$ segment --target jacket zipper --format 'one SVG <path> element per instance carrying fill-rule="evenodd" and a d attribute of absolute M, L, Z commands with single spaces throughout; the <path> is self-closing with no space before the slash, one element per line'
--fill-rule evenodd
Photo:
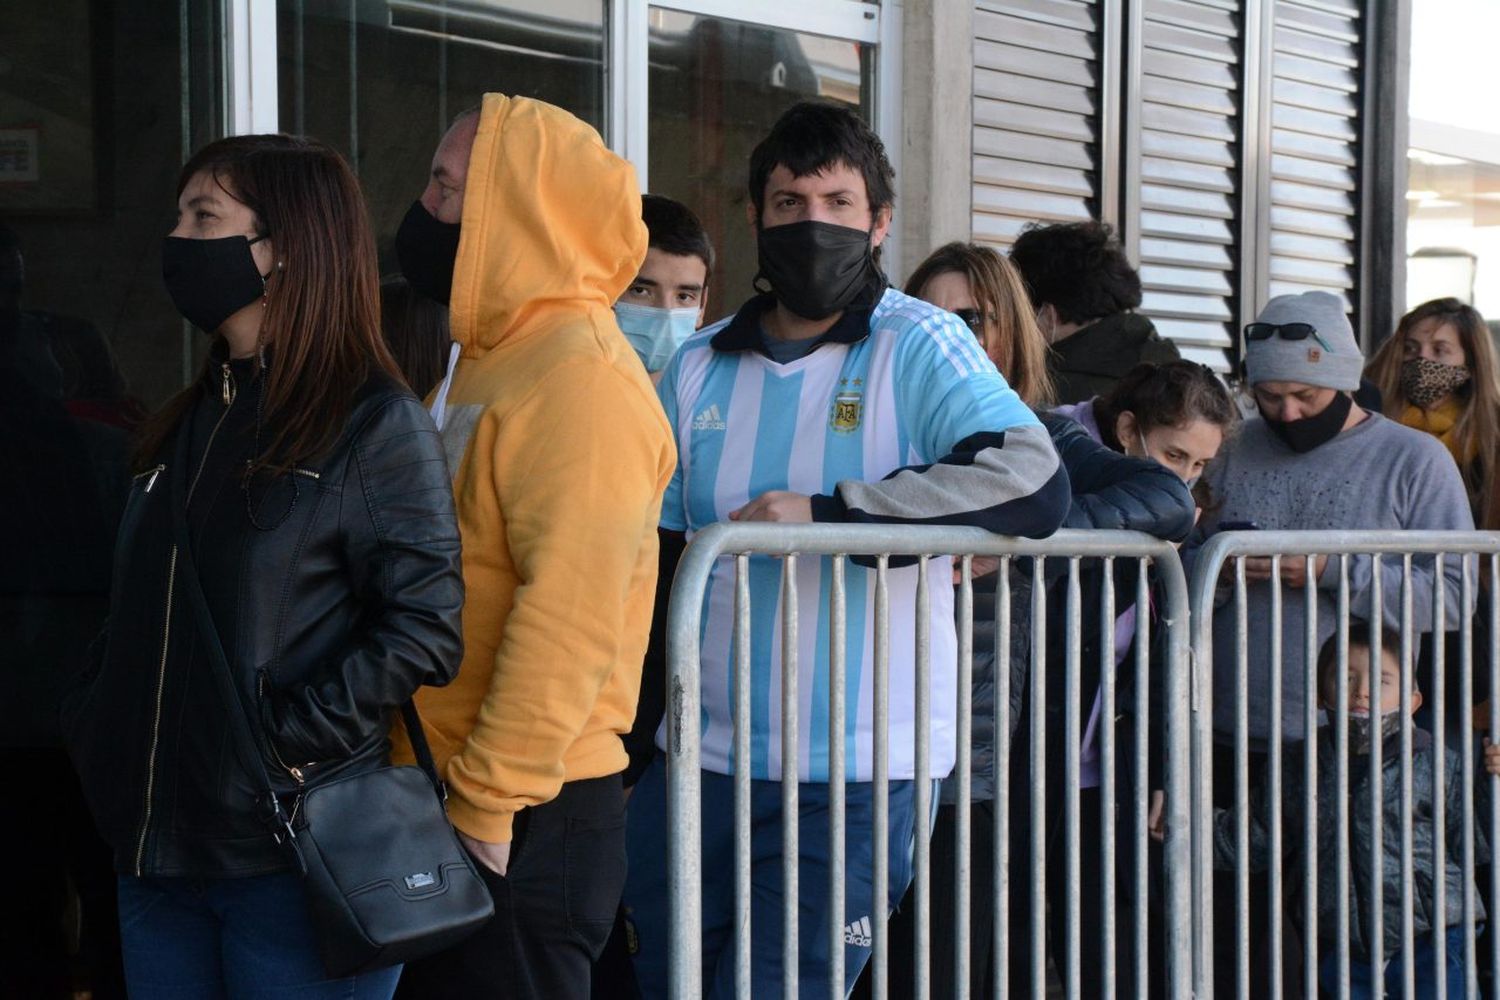
<path fill-rule="evenodd" d="M 136 854 L 135 875 L 141 878 L 144 874 L 144 857 L 153 809 L 154 786 L 167 661 L 170 642 L 170 628 L 173 608 L 178 547 L 174 544 L 170 547 L 168 580 L 161 652 L 158 671 L 143 815 Z M 222 366 L 222 397 L 226 407 L 212 429 L 198 467 L 188 490 L 186 503 L 190 502 L 206 465 L 206 461 L 213 444 L 235 398 L 235 391 L 228 364 Z M 146 489 L 147 493 L 166 466 L 160 465 L 149 471 L 150 477 Z"/>
<path fill-rule="evenodd" d="M 148 494 L 155 484 L 160 473 L 165 470 L 165 464 L 159 464 L 154 467 L 138 473 L 133 476 L 134 481 L 146 480 L 143 492 Z"/>

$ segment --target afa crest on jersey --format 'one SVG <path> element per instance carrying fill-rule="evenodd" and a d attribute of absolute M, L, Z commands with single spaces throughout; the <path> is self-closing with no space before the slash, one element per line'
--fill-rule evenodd
<path fill-rule="evenodd" d="M 841 433 L 851 433 L 857 430 L 861 422 L 863 397 L 860 391 L 840 391 L 834 398 L 830 423 L 832 430 Z"/>

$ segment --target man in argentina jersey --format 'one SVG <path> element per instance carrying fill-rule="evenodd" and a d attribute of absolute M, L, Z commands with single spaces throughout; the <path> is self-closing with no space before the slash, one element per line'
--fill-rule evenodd
<path fill-rule="evenodd" d="M 879 522 L 977 525 L 1004 534 L 1044 537 L 1059 526 L 1069 506 L 1068 482 L 1044 428 L 999 375 L 965 325 L 952 315 L 888 287 L 874 254 L 891 225 L 893 175 L 879 139 L 845 107 L 809 102 L 791 108 L 751 156 L 750 220 L 758 235 L 760 276 L 772 289 L 688 340 L 668 364 L 658 391 L 679 445 L 679 466 L 664 499 L 661 527 L 666 552 L 707 525 L 726 520 Z M 847 699 L 844 741 L 848 765 L 845 898 L 827 898 L 828 669 L 830 560 L 798 560 L 799 634 L 799 980 L 805 995 L 824 995 L 829 957 L 826 927 L 829 908 L 843 910 L 846 988 L 852 986 L 869 957 L 874 906 L 894 907 L 909 882 L 914 830 L 926 835 L 929 818 L 913 816 L 914 780 L 941 780 L 955 765 L 957 670 L 950 559 L 931 559 L 931 772 L 915 774 L 914 654 L 917 568 L 890 571 L 890 898 L 872 900 L 874 570 L 847 566 Z M 781 560 L 759 556 L 751 559 L 752 694 L 749 760 L 735 760 L 732 680 L 733 560 L 719 560 L 706 593 L 702 644 L 703 934 L 706 995 L 732 997 L 734 948 L 733 773 L 743 765 L 752 775 L 752 973 L 755 996 L 779 992 L 781 979 L 780 732 Z M 645 997 L 665 994 L 668 920 L 664 760 L 658 755 L 639 782 L 630 804 L 627 839 L 630 867 L 625 896 L 639 944 L 635 963 Z"/>

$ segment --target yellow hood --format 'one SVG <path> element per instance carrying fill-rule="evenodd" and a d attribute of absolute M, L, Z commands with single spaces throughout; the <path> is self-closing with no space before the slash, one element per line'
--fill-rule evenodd
<path fill-rule="evenodd" d="M 466 357 L 476 357 L 544 323 L 550 305 L 566 303 L 573 314 L 580 308 L 609 310 L 636 275 L 647 249 L 647 232 L 640 218 L 640 194 L 634 167 L 607 149 L 595 129 L 559 108 L 531 99 L 486 93 L 468 169 L 460 240 L 451 298 L 450 331 Z"/>

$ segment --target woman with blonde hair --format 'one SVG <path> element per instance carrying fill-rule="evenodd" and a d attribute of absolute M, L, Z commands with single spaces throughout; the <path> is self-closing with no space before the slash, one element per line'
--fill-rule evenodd
<path fill-rule="evenodd" d="M 1404 315 L 1395 331 L 1366 366 L 1366 376 L 1377 384 L 1383 395 L 1385 416 L 1439 438 L 1456 460 L 1468 491 L 1476 526 L 1485 530 L 1500 528 L 1500 465 L 1500 367 L 1489 329 L 1479 312 L 1455 298 L 1440 298 L 1423 303 Z"/>
<path fill-rule="evenodd" d="M 972 243 L 952 242 L 937 249 L 917 267 L 906 283 L 905 292 L 956 314 L 969 326 L 996 367 L 1026 404 L 1037 410 L 1052 403 L 1055 389 L 1047 369 L 1047 347 L 1017 268 L 994 249 Z"/>

